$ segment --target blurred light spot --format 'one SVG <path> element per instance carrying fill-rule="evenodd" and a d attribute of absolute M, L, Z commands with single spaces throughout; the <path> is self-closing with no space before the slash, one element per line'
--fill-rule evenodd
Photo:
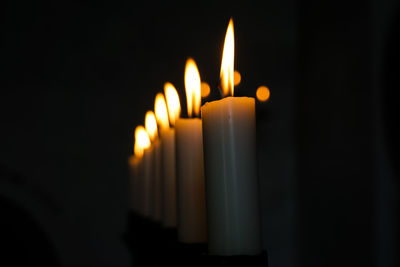
<path fill-rule="evenodd" d="M 257 99 L 262 102 L 264 102 L 268 100 L 270 96 L 270 91 L 268 87 L 264 86 L 259 86 L 256 92 Z"/>
<path fill-rule="evenodd" d="M 234 72 L 234 86 L 238 86 L 236 85 L 240 84 L 241 80 L 241 75 L 236 69 Z"/>
<path fill-rule="evenodd" d="M 210 92 L 210 85 L 209 87 L 208 83 L 204 82 L 201 82 L 201 97 L 204 98 L 208 96 L 209 96 Z"/>

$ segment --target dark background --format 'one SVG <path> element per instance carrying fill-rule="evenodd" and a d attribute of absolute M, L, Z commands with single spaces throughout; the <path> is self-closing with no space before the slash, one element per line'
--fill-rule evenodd
<path fill-rule="evenodd" d="M 183 3 L 144 1 L 76 2 L 72 1 L 28 2 L 15 1 L 2 4 L 1 42 L 0 153 L 0 242 L 7 246 L 0 260 L 12 259 L 14 263 L 40 263 L 45 266 L 131 266 L 132 253 L 121 239 L 126 230 L 130 199 L 127 160 L 132 151 L 134 127 L 143 122 L 145 112 L 153 107 L 155 94 L 162 90 L 164 81 L 175 83 L 184 103 L 183 73 L 186 57 L 193 57 L 199 66 L 201 77 L 211 85 L 213 91 L 210 100 L 218 96 L 217 88 L 222 47 L 228 20 L 232 16 L 235 24 L 236 68 L 242 75 L 242 82 L 236 90 L 237 94 L 253 96 L 258 85 L 267 85 L 271 91 L 271 99 L 266 103 L 257 103 L 257 127 L 260 188 L 262 201 L 263 245 L 268 250 L 270 266 L 399 266 L 399 198 L 398 137 L 399 61 L 398 42 L 400 7 L 396 0 L 344 1 L 281 0 L 277 1 L 190 1 Z"/>

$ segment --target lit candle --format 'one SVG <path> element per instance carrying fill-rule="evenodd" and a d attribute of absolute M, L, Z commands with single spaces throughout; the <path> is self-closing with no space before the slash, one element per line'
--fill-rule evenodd
<path fill-rule="evenodd" d="M 255 128 L 255 99 L 248 97 L 233 97 L 234 81 L 234 44 L 233 21 L 230 20 L 225 39 L 224 49 L 221 67 L 221 87 L 224 96 L 230 96 L 220 100 L 207 103 L 202 107 L 203 133 L 206 186 L 206 191 L 208 226 L 208 245 L 210 254 L 219 255 L 252 255 L 259 254 L 261 250 L 258 182 L 256 171 Z"/>
<path fill-rule="evenodd" d="M 154 108 L 157 121 L 159 125 L 162 148 L 162 177 L 163 175 L 162 184 L 163 191 L 162 223 L 167 228 L 176 228 L 176 183 L 175 138 L 175 132 L 174 128 L 170 128 L 167 108 L 164 96 L 162 93 L 157 93 L 155 100 L 155 108 Z"/>
<path fill-rule="evenodd" d="M 140 159 L 137 155 L 133 155 L 129 157 L 128 161 L 129 173 L 131 189 L 131 207 L 133 211 L 137 214 L 141 214 L 140 204 L 140 200 L 138 197 L 140 193 L 138 192 L 140 184 L 140 167 L 141 157 Z"/>
<path fill-rule="evenodd" d="M 144 174 L 144 164 L 145 161 L 144 156 L 144 150 L 150 148 L 150 140 L 148 135 L 144 127 L 140 125 L 136 127 L 135 132 L 135 138 L 134 153 L 138 160 L 136 172 L 137 175 L 134 180 L 133 185 L 134 186 L 133 193 L 133 198 L 135 202 L 135 206 L 139 214 L 145 217 L 147 212 L 146 197 L 146 178 Z"/>
<path fill-rule="evenodd" d="M 177 178 L 178 216 L 178 240 L 183 243 L 203 243 L 207 242 L 206 223 L 205 192 L 205 186 L 203 156 L 202 127 L 202 122 L 199 117 L 201 102 L 201 87 L 200 76 L 196 64 L 193 59 L 188 59 L 186 64 L 185 73 L 185 83 L 187 102 L 188 118 L 185 119 L 181 118 L 177 120 L 176 125 Z"/>
<path fill-rule="evenodd" d="M 157 125 L 156 119 L 153 111 L 148 111 L 145 116 L 145 127 L 151 141 L 151 153 L 152 161 L 150 183 L 150 199 L 151 197 L 150 205 L 151 203 L 150 212 L 151 218 L 157 222 L 161 220 L 162 191 L 161 182 L 161 146 L 160 142 L 158 138 Z"/>

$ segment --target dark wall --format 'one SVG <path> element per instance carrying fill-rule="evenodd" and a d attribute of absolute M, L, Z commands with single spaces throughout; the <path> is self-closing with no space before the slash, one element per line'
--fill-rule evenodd
<path fill-rule="evenodd" d="M 396 148 L 390 136 L 395 133 L 393 123 L 394 107 L 387 95 L 394 95 L 393 84 L 398 84 L 398 76 L 388 79 L 386 74 L 395 72 L 394 59 L 396 52 L 387 48 L 395 45 L 392 35 L 398 33 L 395 22 L 398 17 L 398 5 L 391 1 L 337 1 L 330 3 L 323 3 L 319 1 L 304 1 L 299 5 L 298 50 L 298 94 L 296 123 L 298 212 L 297 232 L 298 236 L 299 262 L 301 266 L 396 266 L 398 259 L 398 210 L 399 181 L 394 172 L 398 163 Z M 384 64 L 392 66 L 387 68 Z"/>

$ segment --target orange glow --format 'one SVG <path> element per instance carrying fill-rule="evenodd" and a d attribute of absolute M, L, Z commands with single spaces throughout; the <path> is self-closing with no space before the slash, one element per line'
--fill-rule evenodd
<path fill-rule="evenodd" d="M 171 124 L 171 125 L 175 125 L 175 122 L 180 116 L 181 109 L 179 97 L 175 87 L 170 83 L 168 81 L 164 86 L 164 91 L 166 99 L 166 101 L 168 109 L 169 120 Z"/>
<path fill-rule="evenodd" d="M 154 109 L 157 122 L 159 125 L 161 129 L 169 128 L 169 124 L 168 113 L 166 104 L 164 96 L 162 93 L 158 93 L 156 96 L 155 100 L 155 104 Z"/>
<path fill-rule="evenodd" d="M 209 96 L 210 92 L 210 85 L 209 87 L 208 83 L 204 82 L 201 82 L 201 97 L 204 98 L 208 96 Z"/>
<path fill-rule="evenodd" d="M 238 86 L 236 85 L 240 84 L 241 80 L 241 75 L 236 69 L 234 72 L 234 86 Z"/>
<path fill-rule="evenodd" d="M 145 127 L 148 134 L 152 142 L 156 140 L 158 138 L 157 125 L 156 119 L 153 111 L 147 111 L 146 115 L 145 116 Z"/>
<path fill-rule="evenodd" d="M 144 127 L 140 125 L 141 126 L 137 126 L 135 130 L 135 139 L 134 152 L 135 156 L 140 157 L 142 157 L 144 149 L 146 149 L 150 147 L 150 139 L 147 132 Z"/>
<path fill-rule="evenodd" d="M 135 155 L 131 155 L 128 159 L 128 164 L 132 166 L 136 165 L 138 162 L 139 158 Z"/>
<path fill-rule="evenodd" d="M 233 21 L 231 17 L 228 27 L 225 38 L 221 66 L 221 70 L 220 74 L 222 94 L 223 96 L 234 95 L 234 32 Z"/>
<path fill-rule="evenodd" d="M 201 84 L 200 75 L 196 64 L 193 59 L 189 58 L 186 62 L 185 73 L 185 78 L 184 76 L 186 95 L 187 101 L 187 105 L 188 117 L 192 117 L 193 112 L 195 116 L 199 115 L 201 103 Z"/>
<path fill-rule="evenodd" d="M 256 92 L 256 96 L 259 101 L 264 102 L 268 100 L 270 96 L 270 91 L 268 87 L 264 86 L 259 86 Z"/>

